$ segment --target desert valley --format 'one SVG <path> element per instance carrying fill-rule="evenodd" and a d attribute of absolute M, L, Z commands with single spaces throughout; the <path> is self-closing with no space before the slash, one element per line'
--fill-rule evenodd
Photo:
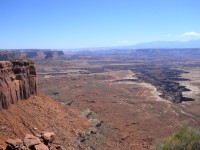
<path fill-rule="evenodd" d="M 0 137 L 0 150 L 200 150 L 200 28 L 199 10 L 200 0 L 66 0 L 0 0 Z"/>
<path fill-rule="evenodd" d="M 68 52 L 45 50 L 29 50 L 27 52 L 16 50 L 11 52 L 5 51 L 0 54 L 1 62 L 1 82 L 0 86 L 1 90 L 0 131 L 0 144 L 2 149 L 15 146 L 16 142 L 11 142 L 7 139 L 24 139 L 21 145 L 25 148 L 40 150 L 41 144 L 47 149 L 75 149 L 101 150 L 114 149 L 119 150 L 124 149 L 129 150 L 133 149 L 138 150 L 155 149 L 156 145 L 161 142 L 183 126 L 187 126 L 199 128 L 200 124 L 200 60 L 200 49 L 127 49 L 125 50 L 113 49 L 108 50 L 94 51 L 87 50 L 81 51 Z M 38 143 L 27 146 L 26 140 L 27 134 L 43 139 L 44 143 Z M 45 143 L 45 133 L 52 133 L 53 140 Z M 9 59 L 15 59 L 12 61 L 4 61 Z M 31 59 L 30 63 L 27 59 Z"/>

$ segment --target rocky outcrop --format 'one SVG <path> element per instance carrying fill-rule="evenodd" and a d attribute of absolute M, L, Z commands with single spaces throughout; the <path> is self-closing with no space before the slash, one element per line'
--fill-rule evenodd
<path fill-rule="evenodd" d="M 56 58 L 60 56 L 64 55 L 63 51 L 49 50 L 0 50 L 0 60 L 8 60 L 13 59 L 30 58 L 36 58 L 45 59 L 52 58 Z"/>
<path fill-rule="evenodd" d="M 44 52 L 45 59 L 52 58 L 58 58 L 60 56 L 64 55 L 63 51 L 44 51 L 43 54 Z"/>
<path fill-rule="evenodd" d="M 54 141 L 55 137 L 55 133 L 53 132 L 47 132 L 39 134 L 36 136 L 28 134 L 26 134 L 23 140 L 22 142 L 22 140 L 18 138 L 19 139 L 8 139 L 5 141 L 7 145 L 6 150 L 46 150 L 53 149 L 62 150 L 62 147 L 60 145 L 56 145 L 52 143 Z"/>
<path fill-rule="evenodd" d="M 0 61 L 0 109 L 5 109 L 9 108 L 11 104 L 15 104 L 17 101 L 22 100 L 28 99 L 31 95 L 37 95 L 38 93 L 37 80 L 37 74 L 36 67 L 34 62 L 30 60 L 20 59 L 21 60 L 5 61 Z"/>

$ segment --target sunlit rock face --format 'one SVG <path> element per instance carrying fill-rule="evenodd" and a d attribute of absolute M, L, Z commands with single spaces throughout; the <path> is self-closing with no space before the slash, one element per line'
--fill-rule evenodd
<path fill-rule="evenodd" d="M 11 104 L 15 104 L 16 102 L 20 100 L 24 100 L 28 99 L 31 95 L 36 95 L 38 94 L 37 79 L 37 72 L 35 64 L 33 61 L 25 59 L 21 59 L 17 60 L 5 61 L 0 61 L 0 109 L 7 109 L 9 108 Z"/>

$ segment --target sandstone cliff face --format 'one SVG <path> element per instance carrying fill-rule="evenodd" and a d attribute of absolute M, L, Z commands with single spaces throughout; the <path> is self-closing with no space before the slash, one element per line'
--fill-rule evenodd
<path fill-rule="evenodd" d="M 52 58 L 56 58 L 60 56 L 64 55 L 63 51 L 59 51 L 45 50 L 14 50 L 10 51 L 4 50 L 0 50 L 0 60 L 8 60 L 12 59 L 29 58 L 36 58 L 45 59 Z"/>
<path fill-rule="evenodd" d="M 37 85 L 37 73 L 35 65 L 35 63 L 29 60 L 14 60 L 12 61 L 0 61 L 0 109 L 5 109 L 9 108 L 11 104 L 15 104 L 16 102 L 20 100 L 24 100 L 30 97 L 30 95 L 36 95 L 38 94 Z"/>

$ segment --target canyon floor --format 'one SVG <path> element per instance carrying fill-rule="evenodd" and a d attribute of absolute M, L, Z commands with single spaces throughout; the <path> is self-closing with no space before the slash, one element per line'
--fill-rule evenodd
<path fill-rule="evenodd" d="M 86 119 L 94 117 L 101 121 L 101 126 L 98 127 L 96 133 L 89 136 L 80 142 L 79 149 L 114 149 L 118 150 L 125 149 L 134 149 L 141 150 L 152 149 L 159 143 L 176 131 L 182 126 L 186 125 L 199 128 L 200 124 L 200 112 L 199 108 L 200 104 L 200 72 L 199 59 L 177 59 L 172 57 L 151 59 L 152 58 L 132 58 L 127 55 L 117 55 L 99 56 L 87 54 L 81 55 L 66 55 L 62 58 L 58 60 L 37 60 L 39 76 L 39 91 L 45 95 L 49 96 L 62 104 L 66 110 L 72 110 L 76 109 L 80 112 L 90 112 Z M 173 97 L 173 92 L 176 93 L 177 83 L 181 84 L 178 87 L 184 86 L 187 90 L 182 92 L 183 96 L 181 103 L 174 103 L 162 96 L 163 93 Z M 164 88 L 159 89 L 160 81 L 169 79 L 159 77 L 163 76 L 163 71 L 174 75 L 178 72 L 177 76 L 180 80 L 173 82 L 171 77 Z M 148 78 L 148 80 L 141 80 L 140 77 L 147 77 L 157 76 L 159 78 Z M 170 87 L 171 92 L 166 90 L 166 87 Z M 153 67 L 153 69 L 148 69 Z"/>
<path fill-rule="evenodd" d="M 39 95 L 30 97 L 29 99 L 19 101 L 8 109 L 4 109 L 0 111 L 0 148 L 5 149 L 6 145 L 5 140 L 10 138 L 14 139 L 19 138 L 23 139 L 27 133 L 35 135 L 45 132 L 54 132 L 56 135 L 56 139 L 53 143 L 54 150 L 60 144 L 64 150 L 125 150 L 149 150 L 153 149 L 166 138 L 176 131 L 182 126 L 191 126 L 195 128 L 200 128 L 200 62 L 199 55 L 190 50 L 185 50 L 185 55 L 175 55 L 169 51 L 169 52 L 145 50 L 143 54 L 141 49 L 140 51 L 123 51 L 123 54 L 118 54 L 118 51 L 109 53 L 87 52 L 73 53 L 66 54 L 60 57 L 48 59 L 34 58 L 38 72 Z M 174 51 L 179 53 L 179 50 Z M 191 52 L 191 55 L 187 54 Z"/>

